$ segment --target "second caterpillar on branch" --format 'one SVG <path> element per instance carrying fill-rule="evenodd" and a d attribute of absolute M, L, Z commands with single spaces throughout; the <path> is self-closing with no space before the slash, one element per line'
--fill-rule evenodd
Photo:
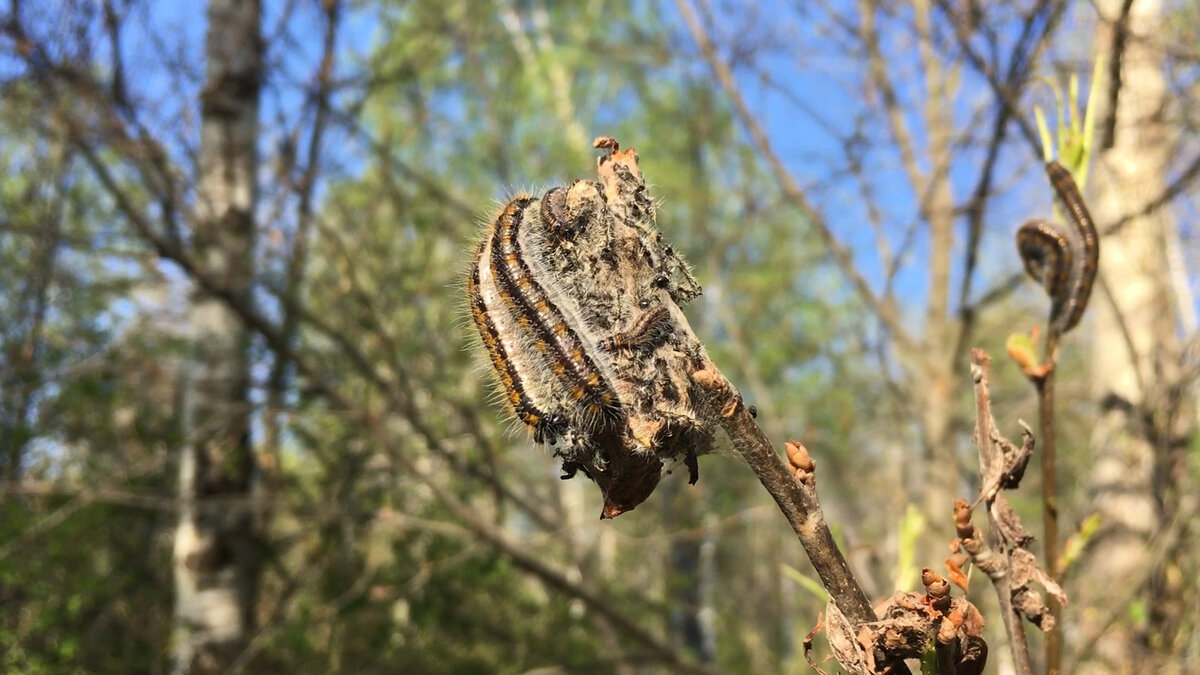
<path fill-rule="evenodd" d="M 1018 249 L 1027 273 L 1044 287 L 1051 299 L 1049 329 L 1060 336 L 1078 325 L 1086 308 L 1098 270 L 1099 254 L 1099 236 L 1087 207 L 1069 171 L 1053 159 L 1044 166 L 1055 193 L 1056 199 L 1070 222 L 1064 226 L 1039 219 L 1030 220 L 1021 225 L 1016 236 Z"/>

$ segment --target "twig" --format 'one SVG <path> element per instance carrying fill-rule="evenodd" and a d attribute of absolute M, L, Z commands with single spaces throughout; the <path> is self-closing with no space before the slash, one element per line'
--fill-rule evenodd
<path fill-rule="evenodd" d="M 1033 378 L 1038 397 L 1039 435 L 1041 450 L 1043 532 L 1043 556 L 1047 571 L 1054 579 L 1059 580 L 1058 510 L 1057 501 L 1057 475 L 1054 410 L 1056 362 L 1060 333 L 1052 324 L 1047 331 L 1045 351 L 1050 367 L 1044 376 Z M 1052 626 L 1046 633 L 1045 646 L 1048 675 L 1057 675 L 1062 659 L 1062 635 L 1060 627 Z M 1060 615 L 1061 609 L 1056 599 L 1052 595 L 1048 600 L 1048 609 L 1056 617 Z"/>
<path fill-rule="evenodd" d="M 970 510 L 963 501 L 956 505 L 956 523 L 959 528 L 959 536 L 976 566 L 987 574 L 993 584 L 1001 611 L 1015 669 L 1019 675 L 1032 675 L 1033 670 L 1027 642 L 1021 618 L 1013 606 L 1009 558 L 1011 543 L 1004 541 L 997 515 L 997 505 L 1003 503 L 1004 497 L 997 492 L 987 497 L 989 529 L 988 541 L 984 540 L 970 522 Z M 973 349 L 971 353 L 971 369 L 974 384 L 977 422 L 976 436 L 981 474 L 986 485 L 996 472 L 1003 470 L 1003 459 L 992 439 L 994 434 L 988 386 L 988 376 L 990 368 L 990 356 L 983 349 Z"/>
<path fill-rule="evenodd" d="M 1095 226 L 1069 172 L 1054 161 L 1045 166 L 1054 189 L 1058 205 L 1072 222 L 1066 230 L 1068 252 L 1074 255 L 1068 261 L 1062 260 L 1056 263 L 1056 274 L 1069 273 L 1072 282 L 1052 290 L 1052 305 L 1043 353 L 1044 363 L 1034 369 L 1024 368 L 1038 393 L 1040 434 L 1042 442 L 1044 556 L 1047 572 L 1056 583 L 1059 572 L 1058 553 L 1058 523 L 1054 410 L 1054 376 L 1061 336 L 1078 323 L 1091 293 L 1099 260 L 1100 243 Z M 1052 621 L 1047 625 L 1046 654 L 1047 671 L 1052 675 L 1057 675 L 1061 667 L 1062 645 L 1061 635 Z M 1052 617 L 1061 609 L 1052 593 L 1047 607 Z M 1027 257 L 1027 245 L 1021 245 L 1021 252 L 1027 267 L 1036 256 Z M 1027 225 L 1023 225 L 1018 238 L 1028 235 Z"/>

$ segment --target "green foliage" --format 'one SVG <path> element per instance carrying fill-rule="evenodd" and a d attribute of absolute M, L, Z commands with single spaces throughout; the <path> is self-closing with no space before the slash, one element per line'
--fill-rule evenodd
<path fill-rule="evenodd" d="M 6 610 L 0 629 L 0 667 L 4 672 L 91 673 L 147 672 L 154 669 L 159 647 L 168 639 L 170 610 L 160 589 L 168 586 L 169 555 L 155 540 L 161 523 L 141 509 L 103 504 L 81 506 L 70 498 L 55 497 L 0 505 L 0 541 L 6 542 L 0 564 L 0 585 Z M 65 512 L 70 514 L 56 526 L 30 543 L 28 532 L 38 530 L 38 524 Z"/>
<path fill-rule="evenodd" d="M 0 191 L 0 352 L 0 607 L 0 671 L 28 673 L 150 672 L 161 667 L 159 655 L 170 631 L 169 549 L 161 534 L 165 515 L 137 496 L 163 493 L 169 486 L 163 474 L 164 450 L 177 444 L 170 402 L 172 395 L 161 362 L 172 354 L 171 339 L 137 332 L 129 300 L 145 280 L 139 249 L 123 234 L 106 199 L 47 112 L 25 87 L 13 86 L 0 101 Z M 22 485 L 42 487 L 25 494 Z"/>
<path fill-rule="evenodd" d="M 786 564 L 781 567 L 781 571 L 789 578 L 819 601 L 827 601 L 828 597 L 828 593 L 820 583 L 791 566 Z"/>
<path fill-rule="evenodd" d="M 927 527 L 925 518 L 916 506 L 910 504 L 897 526 L 898 552 L 893 584 L 894 588 L 899 591 L 910 591 L 916 587 L 921 577 L 921 567 L 928 563 L 917 562 L 918 544 Z"/>

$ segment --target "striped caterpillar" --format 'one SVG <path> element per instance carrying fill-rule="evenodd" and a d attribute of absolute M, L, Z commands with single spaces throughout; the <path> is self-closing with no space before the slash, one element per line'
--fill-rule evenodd
<path fill-rule="evenodd" d="M 1069 226 L 1061 227 L 1044 220 L 1030 220 L 1021 225 L 1016 234 L 1017 247 L 1027 273 L 1044 287 L 1051 299 L 1050 328 L 1061 336 L 1078 324 L 1086 308 L 1098 269 L 1099 251 L 1099 237 L 1085 203 L 1069 171 L 1056 161 L 1049 161 L 1045 168 L 1058 201 L 1070 221 Z"/>

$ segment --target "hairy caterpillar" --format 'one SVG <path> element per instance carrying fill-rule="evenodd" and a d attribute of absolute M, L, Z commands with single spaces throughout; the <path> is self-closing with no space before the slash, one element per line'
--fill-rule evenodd
<path fill-rule="evenodd" d="M 690 376 L 707 358 L 675 303 L 695 297 L 701 291 L 685 265 L 653 228 L 653 205 L 647 201 L 624 215 L 613 211 L 602 184 L 579 180 L 569 187 L 553 188 L 540 198 L 520 197 L 509 202 L 490 223 L 477 247 L 465 284 L 471 316 L 508 408 L 532 432 L 535 442 L 551 444 L 563 459 L 564 479 L 581 472 L 600 486 L 606 500 L 602 515 L 609 518 L 635 507 L 653 491 L 666 465 L 682 460 L 695 482 L 696 457 L 711 445 L 712 430 L 696 418 Z"/>
<path fill-rule="evenodd" d="M 1044 220 L 1029 220 L 1019 228 L 1016 237 L 1018 249 L 1027 273 L 1044 287 L 1051 299 L 1050 326 L 1061 335 L 1078 324 L 1086 308 L 1098 268 L 1099 252 L 1099 237 L 1085 203 L 1069 171 L 1056 161 L 1046 163 L 1045 169 L 1059 202 L 1071 222 L 1067 227 L 1061 227 Z"/>

